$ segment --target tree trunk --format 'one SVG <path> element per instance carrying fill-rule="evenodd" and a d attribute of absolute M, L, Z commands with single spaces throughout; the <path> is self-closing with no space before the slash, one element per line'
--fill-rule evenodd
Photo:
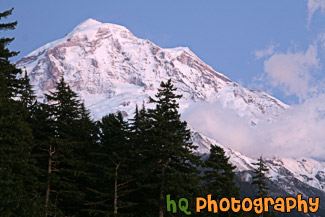
<path fill-rule="evenodd" d="M 51 186 L 51 178 L 50 178 L 52 171 L 52 157 L 55 152 L 55 151 L 51 150 L 53 149 L 52 144 L 50 144 L 49 151 L 49 155 L 48 172 L 48 180 L 46 194 L 45 208 L 46 210 L 46 215 L 47 217 L 49 213 L 48 212 L 48 207 L 50 198 Z"/>
<path fill-rule="evenodd" d="M 118 212 L 118 170 L 120 166 L 120 163 L 118 163 L 117 165 L 116 163 L 115 174 L 114 190 L 114 216 L 117 216 Z"/>
<path fill-rule="evenodd" d="M 162 181 L 160 191 L 160 204 L 159 213 L 159 217 L 164 217 L 164 197 L 165 181 L 165 170 L 168 165 L 169 161 L 167 159 L 163 166 L 162 171 Z"/>

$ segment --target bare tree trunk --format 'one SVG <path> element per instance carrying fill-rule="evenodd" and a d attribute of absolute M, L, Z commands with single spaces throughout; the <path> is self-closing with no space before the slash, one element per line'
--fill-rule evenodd
<path fill-rule="evenodd" d="M 159 213 L 159 217 L 164 217 L 164 197 L 165 181 L 165 170 L 168 165 L 169 161 L 167 160 L 164 164 L 162 170 L 162 181 L 160 191 L 160 202 Z"/>
<path fill-rule="evenodd" d="M 117 216 L 118 210 L 118 170 L 120 166 L 120 163 L 118 163 L 117 165 L 116 163 L 115 174 L 115 178 L 114 193 L 114 216 Z"/>
<path fill-rule="evenodd" d="M 51 180 L 50 176 L 52 172 L 52 157 L 55 152 L 56 151 L 51 149 L 53 149 L 52 144 L 50 144 L 49 151 L 49 155 L 48 172 L 48 180 L 46 194 L 45 208 L 46 210 L 46 215 L 47 217 L 49 213 L 48 212 L 48 208 L 50 196 L 51 188 Z"/>

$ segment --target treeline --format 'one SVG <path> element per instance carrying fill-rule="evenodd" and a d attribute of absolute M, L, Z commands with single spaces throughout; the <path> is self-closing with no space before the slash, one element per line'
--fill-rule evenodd
<path fill-rule="evenodd" d="M 190 208 L 193 216 L 244 216 L 248 213 L 196 213 L 194 207 L 194 198 L 211 194 L 213 198 L 232 197 L 239 197 L 239 190 L 234 181 L 234 169 L 224 151 L 219 146 L 211 146 L 210 155 L 204 158 L 194 153 L 197 147 L 192 144 L 187 124 L 180 119 L 178 100 L 182 97 L 176 93 L 171 81 L 163 82 L 155 97 L 151 102 L 155 104 L 155 109 L 148 109 L 143 105 L 134 111 L 134 118 L 125 121 L 121 113 L 107 115 L 99 121 L 94 121 L 83 103 L 62 77 L 56 85 L 55 90 L 45 95 L 48 103 L 41 103 L 37 101 L 26 73 L 22 75 L 22 71 L 10 63 L 9 59 L 19 53 L 11 51 L 6 47 L 14 38 L 0 38 L 0 217 L 25 216 L 29 217 L 48 216 L 130 216 L 139 217 L 188 216 L 180 211 L 176 214 L 166 211 L 166 195 L 170 194 L 172 199 L 187 198 L 190 202 Z M 262 188 L 261 194 L 265 195 L 264 175 L 257 175 L 255 183 Z M 14 29 L 18 22 L 0 24 L 0 31 Z M 0 13 L 0 20 L 12 14 L 12 10 Z"/>

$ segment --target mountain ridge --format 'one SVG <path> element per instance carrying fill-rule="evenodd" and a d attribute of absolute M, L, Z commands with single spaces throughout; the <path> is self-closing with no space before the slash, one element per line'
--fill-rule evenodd
<path fill-rule="evenodd" d="M 195 102 L 200 101 L 212 102 L 218 99 L 226 107 L 230 107 L 242 111 L 241 116 L 248 115 L 253 123 L 257 122 L 266 113 L 275 116 L 289 106 L 261 91 L 253 91 L 243 88 L 238 84 L 232 81 L 224 75 L 215 71 L 195 55 L 189 48 L 183 47 L 163 49 L 148 40 L 136 38 L 131 32 L 124 27 L 113 24 L 105 24 L 89 19 L 79 25 L 63 38 L 47 44 L 29 54 L 16 62 L 18 67 L 25 68 L 30 75 L 32 83 L 36 88 L 38 96 L 42 97 L 43 92 L 53 89 L 58 78 L 65 73 L 65 77 L 72 87 L 80 94 L 82 99 L 96 96 L 100 98 L 111 98 L 123 92 L 118 90 L 118 86 L 127 84 L 129 88 L 138 90 L 137 97 L 146 98 L 153 95 L 154 91 L 159 86 L 159 82 L 171 78 L 186 100 Z M 85 100 L 89 108 L 94 110 L 93 113 L 99 114 L 99 119 L 102 115 L 94 105 L 98 105 L 99 101 L 87 103 L 90 100 Z M 125 111 L 134 112 L 135 103 L 131 102 L 131 109 L 121 108 Z M 233 99 L 237 97 L 243 98 L 241 104 L 230 104 L 239 101 Z M 111 112 L 115 112 L 120 109 L 117 105 Z M 182 103 L 182 106 L 188 107 L 187 103 Z M 88 26 L 94 22 L 95 26 Z"/>

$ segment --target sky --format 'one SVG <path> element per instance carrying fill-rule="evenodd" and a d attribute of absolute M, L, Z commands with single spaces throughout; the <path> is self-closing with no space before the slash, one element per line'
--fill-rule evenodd
<path fill-rule="evenodd" d="M 169 0 L 160 1 L 140 0 L 121 0 L 117 1 L 103 0 L 71 0 L 67 1 L 59 0 L 55 1 L 33 0 L 1 0 L 0 5 L 1 11 L 15 7 L 13 15 L 9 20 L 15 20 L 19 22 L 16 31 L 6 33 L 15 37 L 15 41 L 11 44 L 11 48 L 21 52 L 19 56 L 12 60 L 16 60 L 26 55 L 30 52 L 47 43 L 62 37 L 80 23 L 89 18 L 93 18 L 99 21 L 114 23 L 126 26 L 138 37 L 151 40 L 159 46 L 166 48 L 181 46 L 187 46 L 205 62 L 231 79 L 251 89 L 262 89 L 288 104 L 295 104 L 304 100 L 310 92 L 310 87 L 314 87 L 313 81 L 325 77 L 322 71 L 322 64 L 324 60 L 324 49 L 322 36 L 325 32 L 325 5 L 324 0 L 299 0 L 295 1 L 283 0 L 274 0 L 270 1 L 252 0 L 248 1 L 236 0 L 219 1 L 213 0 L 198 1 L 194 0 L 181 0 L 177 1 Z"/>
<path fill-rule="evenodd" d="M 281 117 L 271 123 L 263 123 L 253 128 L 232 111 L 225 110 L 218 105 L 198 105 L 187 120 L 191 124 L 195 125 L 196 129 L 216 139 L 225 145 L 240 151 L 250 156 L 265 155 L 284 155 L 292 157 L 308 157 L 325 160 L 325 72 L 325 0 L 271 0 L 267 1 L 255 0 L 203 0 L 166 0 L 162 1 L 142 0 L 121 0 L 117 1 L 103 0 L 58 0 L 54 1 L 34 0 L 1 0 L 0 7 L 1 11 L 15 7 L 14 14 L 8 20 L 18 20 L 17 30 L 5 33 L 16 38 L 9 48 L 22 52 L 13 61 L 18 60 L 32 51 L 47 43 L 63 37 L 77 25 L 89 18 L 125 26 L 140 38 L 148 39 L 163 48 L 182 46 L 188 47 L 205 62 L 234 81 L 250 89 L 261 89 L 291 106 Z"/>

